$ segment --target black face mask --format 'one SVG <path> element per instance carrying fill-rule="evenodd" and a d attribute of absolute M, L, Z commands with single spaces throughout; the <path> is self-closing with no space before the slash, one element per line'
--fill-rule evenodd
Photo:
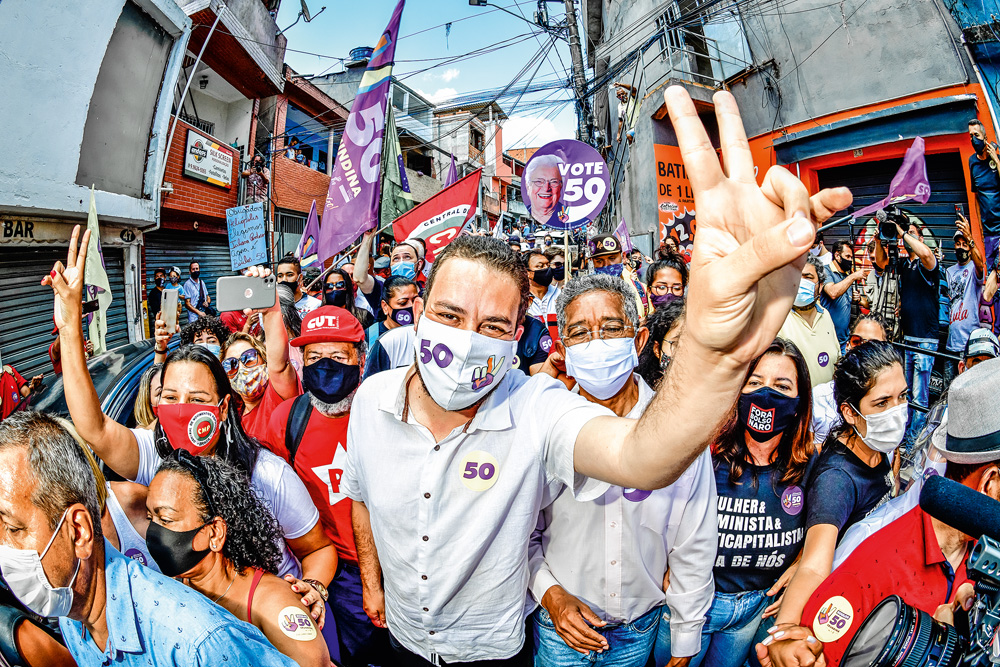
<path fill-rule="evenodd" d="M 286 280 L 281 280 L 276 283 L 280 285 L 286 285 L 294 291 L 298 288 L 299 284 L 297 280 L 285 281 Z"/>
<path fill-rule="evenodd" d="M 764 442 L 782 433 L 792 423 L 795 418 L 799 401 L 798 397 L 789 397 L 769 387 L 763 387 L 752 392 L 740 395 L 738 405 L 740 421 L 746 428 L 747 433 L 757 442 Z"/>
<path fill-rule="evenodd" d="M 556 281 L 560 281 L 564 280 L 565 276 L 565 266 L 561 266 L 557 267 L 549 267 L 552 272 L 553 278 Z"/>
<path fill-rule="evenodd" d="M 955 251 L 957 260 L 961 264 L 965 264 L 969 260 L 970 254 L 969 250 L 963 249 L 956 249 Z"/>
<path fill-rule="evenodd" d="M 156 277 L 158 278 L 154 278 L 154 284 L 156 287 L 160 287 L 163 285 L 164 281 L 165 280 L 161 277 Z"/>
<path fill-rule="evenodd" d="M 845 258 L 841 258 L 837 260 L 837 261 L 842 273 L 846 273 L 852 269 L 853 265 L 853 259 L 849 260 Z"/>
<path fill-rule="evenodd" d="M 345 308 L 347 304 L 347 293 L 346 289 L 331 289 L 326 291 L 324 296 L 326 305 L 339 306 L 337 307 Z"/>
<path fill-rule="evenodd" d="M 985 140 L 977 137 L 970 137 L 971 143 L 974 150 L 977 154 L 982 154 L 986 147 L 986 143 Z"/>
<path fill-rule="evenodd" d="M 200 271 L 191 271 L 190 274 L 191 278 L 196 281 L 199 279 L 200 275 Z"/>
<path fill-rule="evenodd" d="M 401 326 L 407 326 L 414 323 L 414 315 L 412 306 L 407 308 L 397 309 L 392 309 L 389 318 L 393 320 L 397 324 Z"/>
<path fill-rule="evenodd" d="M 154 522 L 150 522 L 146 534 L 146 544 L 150 554 L 162 573 L 169 577 L 176 577 L 190 570 L 203 560 L 210 550 L 196 551 L 193 547 L 193 538 L 206 524 L 194 529 L 186 531 L 172 531 Z"/>
<path fill-rule="evenodd" d="M 538 285 L 546 287 L 550 285 L 554 278 L 553 271 L 550 267 L 545 269 L 533 271 L 533 276 L 532 280 Z"/>
<path fill-rule="evenodd" d="M 325 403 L 332 404 L 341 401 L 357 388 L 361 379 L 359 366 L 344 364 L 329 358 L 324 358 L 303 367 L 302 380 L 304 388 Z"/>

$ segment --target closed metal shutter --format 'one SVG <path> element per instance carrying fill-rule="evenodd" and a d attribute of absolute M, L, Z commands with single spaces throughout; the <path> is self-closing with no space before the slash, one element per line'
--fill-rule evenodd
<path fill-rule="evenodd" d="M 948 267 L 955 263 L 953 237 L 955 230 L 955 204 L 962 204 L 967 218 L 970 214 L 961 156 L 957 153 L 926 155 L 927 170 L 932 193 L 928 202 L 924 204 L 905 202 L 898 205 L 921 219 L 943 248 L 942 267 Z M 859 209 L 887 197 L 891 180 L 902 163 L 900 159 L 875 161 L 821 170 L 817 174 L 820 188 L 847 186 L 854 195 L 854 208 Z M 825 245 L 830 249 L 836 240 L 848 240 L 850 227 L 846 224 L 824 232 Z M 835 215 L 834 219 L 846 214 L 843 210 Z M 854 231 L 855 237 L 860 228 L 856 225 Z"/>
<path fill-rule="evenodd" d="M 144 235 L 145 258 L 144 265 L 145 290 L 153 289 L 153 271 L 158 268 L 165 268 L 168 272 L 173 265 L 181 269 L 181 285 L 189 278 L 189 262 L 196 261 L 200 264 L 201 278 L 204 282 L 214 305 L 216 301 L 216 280 L 220 277 L 237 275 L 231 268 L 231 259 L 227 236 L 221 235 L 161 229 Z"/>
<path fill-rule="evenodd" d="M 48 355 L 48 347 L 54 341 L 52 315 L 53 297 L 51 288 L 39 285 L 41 278 L 49 272 L 55 262 L 66 260 L 66 247 L 37 248 L 27 247 L 6 247 L 0 251 L 0 348 L 2 364 L 10 364 L 25 378 L 41 373 L 51 375 L 52 368 Z M 124 276 L 123 249 L 104 246 L 103 251 L 105 263 L 113 298 L 108 311 L 108 326 L 105 341 L 109 349 L 129 342 Z"/>

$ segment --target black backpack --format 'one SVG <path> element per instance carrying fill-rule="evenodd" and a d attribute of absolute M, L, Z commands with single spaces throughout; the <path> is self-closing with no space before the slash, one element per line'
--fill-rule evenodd
<path fill-rule="evenodd" d="M 308 394 L 301 394 L 294 399 L 290 412 L 285 435 L 285 444 L 289 457 L 289 463 L 294 469 L 294 460 L 313 410 Z"/>

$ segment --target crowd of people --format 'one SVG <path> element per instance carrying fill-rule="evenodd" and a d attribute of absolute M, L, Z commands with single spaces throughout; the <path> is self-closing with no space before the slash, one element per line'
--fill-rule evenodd
<path fill-rule="evenodd" d="M 273 307 L 217 314 L 194 260 L 182 285 L 180 268 L 156 269 L 149 298 L 155 355 L 141 377 L 130 427 L 106 414 L 88 371 L 82 320 L 87 235 L 74 231 L 67 254 L 41 282 L 51 287 L 68 418 L 18 408 L 33 386 L 5 366 L 0 420 L 0 663 L 36 665 L 450 665 L 779 666 L 838 665 L 867 613 L 888 594 L 947 621 L 969 593 L 965 560 L 973 538 L 925 514 L 917 502 L 924 480 L 938 474 L 1000 500 L 1000 417 L 991 406 L 1000 386 L 1000 347 L 992 321 L 979 317 L 996 293 L 996 277 L 964 216 L 955 221 L 955 264 L 945 272 L 951 296 L 943 393 L 931 405 L 930 376 L 936 350 L 941 256 L 926 245 L 922 222 L 899 208 L 887 212 L 898 234 L 826 247 L 815 226 L 852 201 L 843 187 L 809 196 L 798 179 L 774 167 L 768 192 L 756 187 L 731 96 L 716 96 L 728 175 L 696 149 L 706 134 L 687 95 L 671 88 L 666 99 L 697 197 L 712 193 L 723 205 L 702 207 L 693 255 L 668 237 L 650 258 L 611 234 L 590 235 L 579 257 L 568 256 L 560 237 L 460 235 L 430 261 L 419 237 L 390 245 L 368 232 L 353 255 L 309 276 L 291 255 L 244 275 L 278 280 Z M 164 289 L 178 289 L 179 325 L 172 331 L 160 307 Z"/>

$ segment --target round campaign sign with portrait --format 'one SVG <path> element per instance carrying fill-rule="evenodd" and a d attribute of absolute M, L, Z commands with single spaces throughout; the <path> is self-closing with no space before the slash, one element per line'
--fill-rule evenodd
<path fill-rule="evenodd" d="M 537 223 L 556 229 L 575 229 L 592 221 L 598 217 L 608 198 L 610 187 L 610 177 L 607 165 L 596 149 L 582 142 L 574 140 L 558 140 L 547 144 L 534 153 L 526 165 L 522 180 L 522 197 L 532 219 Z"/>

